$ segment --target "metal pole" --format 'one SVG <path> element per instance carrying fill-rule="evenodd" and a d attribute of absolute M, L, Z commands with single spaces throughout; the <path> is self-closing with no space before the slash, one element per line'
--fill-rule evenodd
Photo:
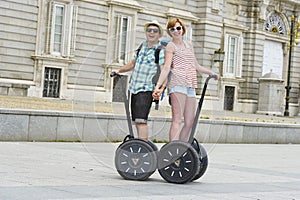
<path fill-rule="evenodd" d="M 291 67 L 292 57 L 294 38 L 294 28 L 295 18 L 293 14 L 291 17 L 291 21 L 290 38 L 289 55 L 288 71 L 287 74 L 287 84 L 285 88 L 286 90 L 286 102 L 285 107 L 284 116 L 289 116 L 289 101 L 290 97 L 289 96 L 291 87 L 290 84 L 290 75 Z"/>

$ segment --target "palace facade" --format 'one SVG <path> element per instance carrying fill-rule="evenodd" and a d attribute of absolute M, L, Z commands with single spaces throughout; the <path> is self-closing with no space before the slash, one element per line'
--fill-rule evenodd
<path fill-rule="evenodd" d="M 182 19 L 187 27 L 187 34 L 183 37 L 193 43 L 198 61 L 201 65 L 214 71 L 220 75 L 220 81 L 210 81 L 204 109 L 215 110 L 230 110 L 238 112 L 282 115 L 299 116 L 300 92 L 300 45 L 297 47 L 299 32 L 300 0 L 166 0 L 162 1 L 130 0 L 0 0 L 0 95 L 12 95 L 45 98 L 53 98 L 97 102 L 108 102 L 121 101 L 120 85 L 108 76 L 112 70 L 120 67 L 131 59 L 136 49 L 145 38 L 143 26 L 147 21 L 156 20 L 164 26 L 169 18 L 178 17 Z M 197 94 L 200 96 L 203 83 L 206 77 L 199 75 Z M 215 60 L 221 52 L 225 52 L 223 60 Z M 165 31 L 162 39 L 171 40 Z"/>

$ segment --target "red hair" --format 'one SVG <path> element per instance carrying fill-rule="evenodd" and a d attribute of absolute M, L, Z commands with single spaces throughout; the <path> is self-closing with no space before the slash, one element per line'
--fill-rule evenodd
<path fill-rule="evenodd" d="M 186 32 L 186 28 L 183 22 L 178 18 L 173 18 L 169 19 L 169 20 L 167 24 L 167 28 L 166 26 L 167 30 L 167 32 L 171 37 L 169 29 L 170 28 L 174 27 L 177 22 L 181 25 L 183 30 L 181 31 L 183 31 L 182 34 L 183 36 Z"/>

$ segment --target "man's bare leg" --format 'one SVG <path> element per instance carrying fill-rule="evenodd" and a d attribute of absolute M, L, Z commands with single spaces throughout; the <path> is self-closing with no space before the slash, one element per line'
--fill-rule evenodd
<path fill-rule="evenodd" d="M 146 123 L 136 123 L 136 127 L 138 135 L 138 138 L 143 140 L 148 141 L 148 127 Z"/>

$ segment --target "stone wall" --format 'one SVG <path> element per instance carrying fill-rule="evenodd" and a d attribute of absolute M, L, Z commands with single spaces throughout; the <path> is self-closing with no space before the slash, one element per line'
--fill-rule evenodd
<path fill-rule="evenodd" d="M 105 142 L 122 141 L 128 133 L 128 128 L 126 119 L 124 115 L 101 114 L 89 113 L 82 113 L 47 111 L 17 110 L 6 110 L 2 109 L 0 112 L 0 141 L 48 141 L 53 142 L 58 141 L 79 142 Z M 294 124 L 266 123 L 219 120 L 200 119 L 195 137 L 198 141 L 208 143 L 272 143 L 285 144 L 289 143 L 300 144 L 300 124 Z M 168 135 L 171 119 L 164 117 L 152 117 L 149 121 L 150 139 L 157 141 L 168 141 Z"/>

